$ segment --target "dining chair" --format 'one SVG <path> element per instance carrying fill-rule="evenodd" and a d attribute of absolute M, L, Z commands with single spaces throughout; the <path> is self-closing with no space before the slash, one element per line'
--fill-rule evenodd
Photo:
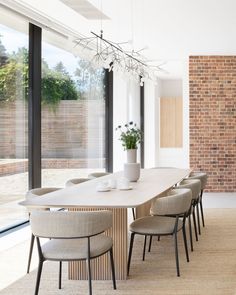
<path fill-rule="evenodd" d="M 62 267 L 62 261 L 77 261 L 86 260 L 89 288 L 89 294 L 92 295 L 91 266 L 91 260 L 96 258 L 108 252 L 109 251 L 113 284 L 113 288 L 116 289 L 115 270 L 113 256 L 113 243 L 112 238 L 103 234 L 103 232 L 112 226 L 112 212 L 107 210 L 100 211 L 79 211 L 75 212 L 69 211 L 33 211 L 30 217 L 30 221 L 32 232 L 36 238 L 38 248 L 39 262 L 35 290 L 35 295 L 37 295 L 39 291 L 40 282 L 43 264 L 46 260 L 59 262 L 59 289 L 61 289 Z M 41 246 L 41 238 L 49 238 L 50 240 Z"/>
<path fill-rule="evenodd" d="M 87 181 L 91 179 L 89 178 L 73 178 L 75 179 L 70 179 L 66 182 L 65 187 L 68 187 L 76 185 Z"/>
<path fill-rule="evenodd" d="M 37 188 L 29 190 L 26 194 L 26 200 L 28 200 L 32 199 L 36 197 L 43 197 L 45 194 L 56 191 L 62 189 L 60 188 L 48 187 L 45 187 L 41 188 Z M 30 269 L 31 262 L 33 249 L 35 238 L 33 234 L 31 234 L 31 237 L 29 254 L 27 268 L 27 273 L 29 273 Z M 29 217 L 33 210 L 37 210 L 35 209 L 28 209 Z M 42 210 L 51 210 L 48 208 L 44 208 L 46 209 L 39 209 Z"/>
<path fill-rule="evenodd" d="M 205 188 L 207 183 L 207 179 L 208 177 L 206 173 L 204 172 L 197 171 L 195 172 L 191 172 L 188 178 L 186 179 L 199 179 L 201 182 L 201 191 L 199 199 L 199 202 L 201 214 L 202 224 L 204 228 L 205 226 L 205 222 L 203 208 L 202 200 L 203 194 Z M 201 234 L 200 227 L 199 225 L 199 234 Z"/>
<path fill-rule="evenodd" d="M 92 172 L 94 173 L 90 173 L 88 176 L 89 179 L 92 179 L 104 176 L 111 174 L 107 172 Z"/>
<path fill-rule="evenodd" d="M 178 232 L 182 229 L 187 262 L 189 261 L 188 250 L 185 227 L 185 222 L 187 214 L 191 206 L 192 194 L 191 190 L 187 189 L 174 189 L 169 192 L 167 196 L 161 198 L 157 198 L 155 202 L 155 207 L 153 207 L 153 215 L 140 218 L 131 223 L 129 229 L 131 232 L 127 272 L 129 275 L 131 260 L 132 252 L 134 240 L 135 235 L 144 235 L 145 239 L 143 254 L 143 261 L 145 256 L 146 240 L 147 236 L 167 236 L 169 235 L 174 237 L 175 252 L 176 264 L 177 276 L 180 276 L 179 264 L 177 236 Z"/>
<path fill-rule="evenodd" d="M 191 189 L 192 193 L 192 197 L 191 208 L 187 216 L 189 224 L 189 229 L 190 241 L 191 251 L 193 251 L 193 241 L 192 234 L 191 215 L 193 219 L 193 221 L 195 236 L 196 241 L 198 241 L 198 235 L 196 219 L 195 209 L 197 210 L 197 214 L 198 220 L 199 222 L 199 207 L 196 205 L 198 205 L 201 189 L 201 184 L 200 180 L 196 179 L 184 179 L 177 185 L 176 189 L 181 189 L 186 188 Z"/>

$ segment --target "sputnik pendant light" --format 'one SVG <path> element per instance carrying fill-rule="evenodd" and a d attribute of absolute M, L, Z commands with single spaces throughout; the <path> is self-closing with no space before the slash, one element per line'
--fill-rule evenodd
<path fill-rule="evenodd" d="M 138 81 L 141 79 L 140 85 L 142 86 L 144 81 L 147 79 L 152 79 L 150 80 L 156 81 L 158 71 L 165 71 L 158 65 L 150 65 L 146 57 L 140 53 L 144 48 L 140 50 L 135 51 L 133 47 L 134 41 L 133 5 L 133 0 L 131 0 L 131 24 L 132 46 L 132 50 L 130 51 L 124 50 L 121 45 L 125 43 L 131 43 L 129 42 L 116 43 L 103 37 L 104 35 L 102 23 L 102 19 L 100 20 L 101 24 L 100 25 L 101 29 L 100 31 L 100 35 L 95 33 L 91 31 L 91 37 L 87 37 L 79 38 L 74 41 L 76 47 L 78 46 L 84 51 L 89 50 L 91 58 L 91 62 L 100 67 L 103 67 L 109 69 L 109 71 L 120 71 L 128 74 Z M 101 12 L 102 10 L 102 0 L 101 1 Z"/>

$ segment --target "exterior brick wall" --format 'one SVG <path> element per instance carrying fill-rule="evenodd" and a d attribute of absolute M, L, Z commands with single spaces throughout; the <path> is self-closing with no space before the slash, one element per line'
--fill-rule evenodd
<path fill-rule="evenodd" d="M 98 168 L 105 167 L 105 158 L 93 159 L 85 158 L 87 159 L 42 159 L 42 169 L 67 169 Z M 9 162 L 5 161 L 5 163 L 0 163 L 0 176 L 12 175 L 13 174 L 28 172 L 28 160 L 26 160 L 22 159 L 14 162 L 13 161 Z"/>
<path fill-rule="evenodd" d="M 196 170 L 201 170 L 207 172 L 208 176 L 208 183 L 207 190 L 214 192 L 236 192 L 236 56 L 190 56 L 189 61 L 189 84 L 190 106 L 190 167 Z"/>
<path fill-rule="evenodd" d="M 104 103 L 99 100 L 83 100 L 81 101 L 61 101 L 58 107 L 54 110 L 44 106 L 42 109 L 42 158 L 97 158 L 104 157 L 104 128 L 105 108 Z M 0 101 L 0 158 L 19 159 L 26 158 L 28 153 L 28 134 L 27 105 L 20 101 L 4 103 Z"/>
<path fill-rule="evenodd" d="M 44 106 L 42 108 L 42 168 L 47 169 L 56 169 L 69 168 L 73 169 L 82 168 L 98 168 L 105 167 L 105 153 L 104 155 L 105 137 L 104 131 L 105 125 L 105 109 L 104 102 L 99 100 L 91 100 L 71 101 L 61 101 L 58 107 L 54 109 Z M 24 158 L 27 158 L 28 150 L 28 125 L 27 104 L 22 101 L 17 101 L 13 102 L 0 102 L 0 176 L 24 172 L 28 171 L 28 165 Z M 10 161 L 4 160 L 5 159 L 10 159 Z"/>

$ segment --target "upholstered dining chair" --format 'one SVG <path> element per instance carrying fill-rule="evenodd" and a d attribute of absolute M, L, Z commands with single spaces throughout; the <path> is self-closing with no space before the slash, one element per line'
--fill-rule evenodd
<path fill-rule="evenodd" d="M 70 179 L 66 182 L 65 186 L 67 187 L 76 185 L 87 181 L 91 179 L 89 178 L 73 178 L 75 179 Z"/>
<path fill-rule="evenodd" d="M 43 188 L 37 188 L 29 190 L 26 194 L 26 199 L 28 200 L 32 199 L 36 197 L 43 197 L 45 194 L 59 190 L 60 188 L 49 187 L 45 187 Z M 34 243 L 35 238 L 33 234 L 31 234 L 31 237 L 29 254 L 27 268 L 27 273 L 29 273 L 30 269 L 30 267 L 32 256 L 33 249 Z M 32 210 L 30 209 L 28 209 L 29 217 L 32 212 Z M 49 210 L 49 208 L 45 209 L 39 209 L 42 210 Z"/>
<path fill-rule="evenodd" d="M 92 172 L 94 173 L 90 173 L 88 176 L 89 179 L 92 179 L 104 176 L 111 174 L 107 172 Z"/>
<path fill-rule="evenodd" d="M 184 245 L 186 253 L 186 258 L 189 262 L 188 249 L 185 228 L 185 220 L 191 206 L 192 197 L 192 193 L 190 189 L 174 189 L 169 192 L 167 196 L 160 198 L 156 198 L 155 205 L 152 210 L 152 216 L 148 216 L 136 219 L 135 221 L 131 223 L 129 228 L 131 232 L 131 236 L 130 243 L 128 261 L 128 267 L 127 271 L 129 275 L 131 260 L 132 252 L 134 240 L 135 235 L 145 235 L 145 241 L 147 236 L 166 236 L 170 235 L 174 237 L 176 264 L 177 276 L 180 276 L 178 250 L 177 233 L 182 229 L 184 241 Z M 144 248 L 143 257 L 145 254 L 145 244 Z"/>
<path fill-rule="evenodd" d="M 189 228 L 190 242 L 191 247 L 191 251 L 193 251 L 193 241 L 192 234 L 191 215 L 193 219 L 193 221 L 195 236 L 196 241 L 198 241 L 198 235 L 195 210 L 196 207 L 198 212 L 198 206 L 197 205 L 199 200 L 201 189 L 201 184 L 200 180 L 196 179 L 185 179 L 181 181 L 176 188 L 177 189 L 181 189 L 186 188 L 191 189 L 192 193 L 192 205 L 188 215 Z M 197 216 L 199 216 L 199 215 L 197 212 Z"/>
<path fill-rule="evenodd" d="M 91 266 L 90 267 L 91 260 L 109 252 L 110 256 L 111 267 L 113 283 L 113 288 L 116 289 L 115 268 L 113 258 L 113 243 L 112 238 L 103 234 L 103 232 L 112 226 L 112 212 L 104 210 L 102 211 L 79 211 L 75 212 L 67 211 L 33 211 L 30 217 L 30 221 L 32 232 L 36 238 L 38 248 L 39 262 L 35 290 L 35 295 L 37 295 L 39 291 L 40 282 L 43 264 L 46 260 L 59 262 L 59 289 L 61 289 L 62 261 L 77 261 L 86 260 L 89 286 L 89 294 L 92 295 Z M 41 245 L 40 238 L 49 238 L 50 240 L 45 244 Z"/>
<path fill-rule="evenodd" d="M 203 192 L 206 186 L 207 182 L 207 178 L 208 178 L 206 173 L 204 172 L 197 171 L 195 172 L 191 172 L 188 178 L 186 179 L 199 179 L 201 182 L 201 191 L 199 199 L 199 202 L 201 214 L 202 224 L 204 228 L 205 226 L 205 222 L 203 208 L 202 198 L 203 196 Z M 199 234 L 201 234 L 200 227 L 199 225 Z"/>

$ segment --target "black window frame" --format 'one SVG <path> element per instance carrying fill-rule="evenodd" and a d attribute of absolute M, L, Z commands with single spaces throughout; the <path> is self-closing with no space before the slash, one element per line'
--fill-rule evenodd
<path fill-rule="evenodd" d="M 28 86 L 29 90 L 28 105 L 28 178 L 29 182 L 28 187 L 29 190 L 34 188 L 41 187 L 42 181 L 41 177 L 42 172 L 41 143 L 41 87 L 42 75 L 41 71 L 42 55 L 42 28 L 34 24 L 29 22 L 29 43 L 28 47 L 29 57 L 29 79 Z M 107 172 L 113 172 L 113 72 L 105 71 L 105 77 L 104 81 L 105 93 L 105 155 L 106 160 L 105 163 L 105 168 Z M 0 231 L 1 234 L 14 230 L 30 221 L 26 220 L 13 225 Z"/>

